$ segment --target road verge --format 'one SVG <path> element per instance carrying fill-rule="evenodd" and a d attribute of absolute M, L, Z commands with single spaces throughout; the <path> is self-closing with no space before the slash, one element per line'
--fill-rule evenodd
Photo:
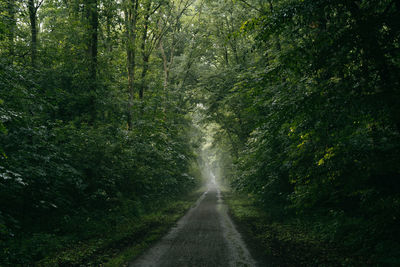
<path fill-rule="evenodd" d="M 169 201 L 165 202 L 158 210 L 150 212 L 142 216 L 131 218 L 123 222 L 118 223 L 114 229 L 109 229 L 109 233 L 101 233 L 99 237 L 77 243 L 65 250 L 50 256 L 42 260 L 35 265 L 40 266 L 124 266 L 130 261 L 138 256 L 166 233 L 176 222 L 181 217 L 187 212 L 201 194 L 202 193 L 198 190 Z"/>
<path fill-rule="evenodd" d="M 315 236 L 307 230 L 301 222 L 272 220 L 267 211 L 256 205 L 250 196 L 226 191 L 223 193 L 225 202 L 229 208 L 229 214 L 241 233 L 249 247 L 253 257 L 264 266 L 355 266 L 357 261 L 348 257 L 348 255 L 332 244 L 321 241 Z"/>

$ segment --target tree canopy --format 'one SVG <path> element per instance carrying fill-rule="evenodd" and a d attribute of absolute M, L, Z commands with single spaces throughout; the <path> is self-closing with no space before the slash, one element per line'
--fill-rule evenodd
<path fill-rule="evenodd" d="M 276 220 L 287 218 L 305 218 L 331 242 L 342 242 L 357 255 L 364 255 L 368 264 L 382 265 L 399 263 L 400 233 L 398 227 L 400 215 L 400 21 L 400 3 L 392 0 L 357 0 L 353 1 L 325 0 L 172 0 L 43 0 L 0 0 L 0 241 L 0 265 L 31 264 L 43 258 L 53 239 L 68 232 L 83 236 L 89 224 L 104 212 L 123 217 L 125 213 L 140 215 L 143 211 L 179 194 L 192 190 L 197 182 L 194 169 L 205 139 L 213 143 L 207 152 L 213 154 L 213 169 L 235 190 L 251 197 Z M 39 242 L 43 249 L 32 249 Z"/>

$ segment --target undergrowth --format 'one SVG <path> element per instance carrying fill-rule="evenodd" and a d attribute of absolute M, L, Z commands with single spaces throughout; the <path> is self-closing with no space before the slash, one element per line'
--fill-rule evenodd
<path fill-rule="evenodd" d="M 73 232 L 56 235 L 56 234 L 40 233 L 24 240 L 19 240 L 18 244 L 13 244 L 13 246 L 18 246 L 21 254 L 26 253 L 33 254 L 32 259 L 37 258 L 43 258 L 37 261 L 32 261 L 25 265 L 32 266 L 123 266 L 136 257 L 167 232 L 174 224 L 193 204 L 200 194 L 197 191 L 178 198 L 161 203 L 155 208 L 149 210 L 142 214 L 131 213 L 131 214 L 104 213 L 97 216 L 97 220 L 92 218 L 87 221 L 81 221 L 82 225 L 87 230 L 86 239 L 83 235 L 75 236 Z"/>
<path fill-rule="evenodd" d="M 232 218 L 238 226 L 239 230 L 243 233 L 247 243 L 251 246 L 255 258 L 267 266 L 364 266 L 372 264 L 370 256 L 357 253 L 348 249 L 349 247 L 344 244 L 328 239 L 326 231 L 331 227 L 332 222 L 327 219 L 318 221 L 313 221 L 309 218 L 305 218 L 288 216 L 287 218 L 274 218 L 268 210 L 257 205 L 251 196 L 228 192 L 224 192 L 224 198 L 229 207 L 229 212 Z M 322 224 L 325 228 L 324 232 L 321 230 Z"/>

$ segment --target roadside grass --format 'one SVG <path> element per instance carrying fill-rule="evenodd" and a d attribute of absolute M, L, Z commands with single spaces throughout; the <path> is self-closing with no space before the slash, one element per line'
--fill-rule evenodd
<path fill-rule="evenodd" d="M 312 230 L 312 225 L 305 219 L 290 219 L 276 220 L 272 218 L 268 211 L 257 206 L 251 196 L 225 191 L 223 194 L 224 200 L 229 207 L 229 214 L 236 224 L 250 248 L 253 255 L 262 266 L 358 266 L 363 265 L 363 259 L 351 257 L 348 252 L 344 251 L 340 246 L 333 243 L 324 241 L 324 239 Z"/>
<path fill-rule="evenodd" d="M 114 227 L 109 228 L 106 233 L 98 233 L 98 236 L 85 241 L 81 241 L 70 245 L 69 248 L 48 256 L 34 265 L 39 266 L 124 266 L 137 257 L 165 234 L 175 224 L 178 219 L 182 217 L 195 202 L 201 193 L 198 189 L 196 191 L 176 199 L 165 202 L 158 208 L 148 213 L 141 216 L 133 216 L 117 223 Z"/>

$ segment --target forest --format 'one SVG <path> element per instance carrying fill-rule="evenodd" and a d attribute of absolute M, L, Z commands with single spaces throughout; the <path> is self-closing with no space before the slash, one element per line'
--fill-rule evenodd
<path fill-rule="evenodd" d="M 201 185 L 202 167 L 209 164 L 226 190 L 226 197 L 234 220 L 262 254 L 275 262 L 275 266 L 399 266 L 400 260 L 400 93 L 400 2 L 395 0 L 6 0 L 0 0 L 0 266 L 108 266 L 125 266 L 120 262 L 111 263 L 113 258 L 125 253 L 121 261 L 125 262 L 137 252 L 123 252 L 139 239 L 143 247 L 163 234 L 188 208 L 197 196 L 193 194 Z"/>

